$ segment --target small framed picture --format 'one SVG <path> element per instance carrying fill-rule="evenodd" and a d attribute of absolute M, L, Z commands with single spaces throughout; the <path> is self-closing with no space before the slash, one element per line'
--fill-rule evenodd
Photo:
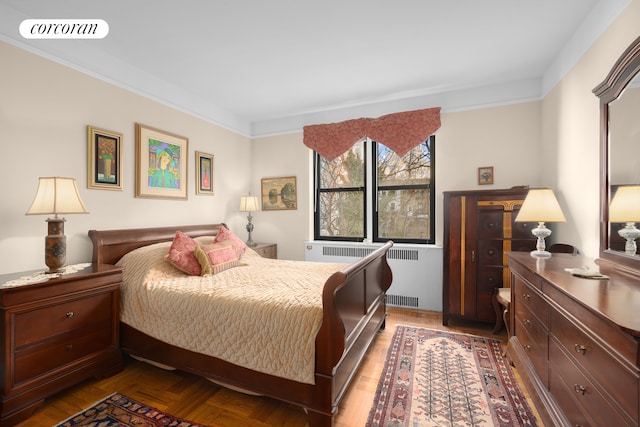
<path fill-rule="evenodd" d="M 202 152 L 196 151 L 195 159 L 196 163 L 196 194 L 203 195 L 214 195 L 213 178 L 213 174 L 214 156 L 211 154 L 207 154 Z"/>
<path fill-rule="evenodd" d="M 91 189 L 123 190 L 121 153 L 122 147 L 122 134 L 94 127 L 89 125 L 87 128 L 87 174 L 87 186 Z"/>
<path fill-rule="evenodd" d="M 290 177 L 272 178 L 263 178 L 261 182 L 262 210 L 264 211 L 275 210 L 293 210 L 297 209 L 297 192 L 296 179 L 295 175 Z"/>
<path fill-rule="evenodd" d="M 478 170 L 478 184 L 481 185 L 493 184 L 494 182 L 494 168 L 492 167 L 479 167 Z"/>
<path fill-rule="evenodd" d="M 188 139 L 184 137 L 136 123 L 136 197 L 185 200 L 188 198 L 187 187 L 188 181 L 187 176 L 188 162 Z"/>

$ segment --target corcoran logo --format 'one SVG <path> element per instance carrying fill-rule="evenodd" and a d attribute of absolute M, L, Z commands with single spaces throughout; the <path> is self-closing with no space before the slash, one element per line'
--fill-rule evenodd
<path fill-rule="evenodd" d="M 19 31 L 22 37 L 29 39 L 101 39 L 107 36 L 109 32 L 109 26 L 107 22 L 101 19 L 26 19 L 20 24 Z"/>

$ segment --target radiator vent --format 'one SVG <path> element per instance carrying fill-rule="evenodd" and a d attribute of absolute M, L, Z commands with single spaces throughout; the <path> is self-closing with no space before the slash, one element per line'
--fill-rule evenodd
<path fill-rule="evenodd" d="M 326 256 L 356 257 L 359 258 L 363 257 L 369 254 L 375 250 L 372 248 L 349 247 L 347 246 L 343 247 L 337 246 L 323 246 L 323 255 Z"/>
<path fill-rule="evenodd" d="M 322 248 L 324 256 L 354 257 L 359 258 L 363 257 L 374 251 L 374 248 L 349 247 L 347 246 L 343 247 L 337 246 L 325 246 Z M 388 259 L 409 260 L 413 260 L 417 261 L 419 253 L 418 250 L 408 249 L 392 249 L 387 252 Z"/>
<path fill-rule="evenodd" d="M 388 259 L 409 260 L 416 261 L 420 258 L 418 256 L 420 251 L 412 249 L 393 249 L 393 248 L 388 251 Z"/>
<path fill-rule="evenodd" d="M 419 306 L 417 297 L 398 295 L 386 294 L 386 304 L 396 306 L 409 307 L 418 308 Z"/>

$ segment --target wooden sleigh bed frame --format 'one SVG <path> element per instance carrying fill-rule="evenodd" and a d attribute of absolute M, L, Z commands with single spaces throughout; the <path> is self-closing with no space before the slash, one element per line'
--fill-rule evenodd
<path fill-rule="evenodd" d="M 387 261 L 387 252 L 394 243 L 388 242 L 370 254 L 329 277 L 324 286 L 322 298 L 323 304 L 323 321 L 315 342 L 315 384 L 306 384 L 258 372 L 209 356 L 172 346 L 151 337 L 123 323 L 120 328 L 120 345 L 122 350 L 130 355 L 140 357 L 256 394 L 267 396 L 303 407 L 307 413 L 310 426 L 331 426 L 339 404 L 356 372 L 366 352 L 380 329 L 384 328 L 386 311 L 385 294 L 392 282 L 392 273 Z M 192 237 L 215 236 L 222 224 L 113 230 L 90 230 L 89 235 L 93 244 L 93 263 L 115 264 L 126 253 L 143 246 L 172 240 L 177 229 Z"/>

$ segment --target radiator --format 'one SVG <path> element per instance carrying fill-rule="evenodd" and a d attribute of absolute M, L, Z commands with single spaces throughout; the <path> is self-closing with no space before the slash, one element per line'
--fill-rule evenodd
<path fill-rule="evenodd" d="M 442 248 L 434 245 L 396 244 L 389 250 L 387 258 L 393 274 L 393 282 L 387 293 L 387 305 L 415 308 L 433 311 L 442 311 Z M 375 250 L 380 245 L 359 243 L 342 243 L 315 241 L 305 242 L 305 260 L 310 261 L 351 263 Z"/>

